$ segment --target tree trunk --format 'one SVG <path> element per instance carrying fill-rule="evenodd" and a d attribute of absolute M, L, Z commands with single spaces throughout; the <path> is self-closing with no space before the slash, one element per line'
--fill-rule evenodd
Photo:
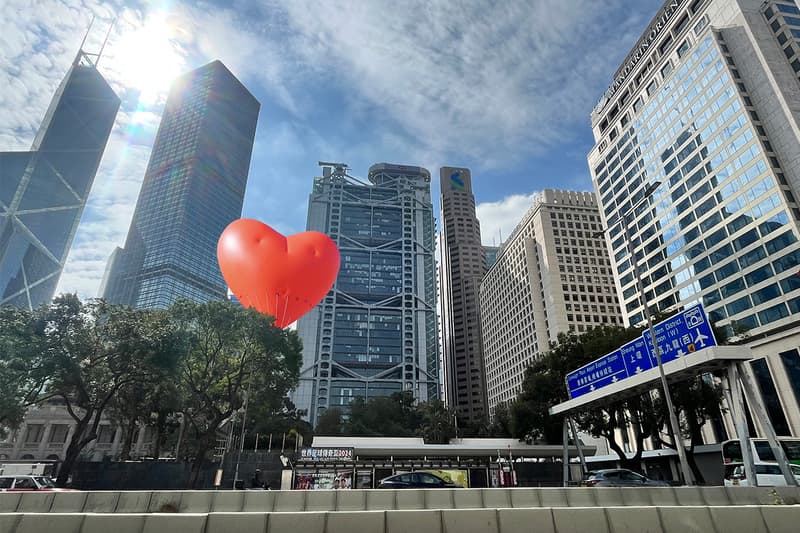
<path fill-rule="evenodd" d="M 691 433 L 689 450 L 687 450 L 687 461 L 691 469 L 697 485 L 701 485 L 705 484 L 705 480 L 696 462 L 694 455 L 694 451 L 697 444 L 703 442 L 701 430 L 701 426 L 694 421 L 697 419 L 690 419 L 690 433 Z"/>
<path fill-rule="evenodd" d="M 189 488 L 193 489 L 197 488 L 200 471 L 205 460 L 205 456 L 208 450 L 207 444 L 203 443 L 199 445 L 199 446 L 195 457 L 192 466 Z"/>
<path fill-rule="evenodd" d="M 705 485 L 705 480 L 703 476 L 695 459 L 694 452 L 694 446 L 690 446 L 690 450 L 687 450 L 687 461 L 691 469 L 697 485 Z"/>
<path fill-rule="evenodd" d="M 158 460 L 160 456 L 161 440 L 164 433 L 164 429 L 166 424 L 167 413 L 163 411 L 158 411 L 155 426 L 155 432 L 153 444 L 153 450 L 152 454 L 156 461 Z"/>
<path fill-rule="evenodd" d="M 120 461 L 126 461 L 130 459 L 130 453 L 132 448 L 133 442 L 133 437 L 135 432 L 136 426 L 135 420 L 130 422 L 126 428 L 126 432 L 125 437 L 118 459 Z"/>
<path fill-rule="evenodd" d="M 633 459 L 628 459 L 624 451 L 616 441 L 613 431 L 604 435 L 613 451 L 618 455 L 621 467 L 632 470 L 637 471 L 641 469 L 641 465 L 634 455 Z"/>
<path fill-rule="evenodd" d="M 57 487 L 65 487 L 69 479 L 75 463 L 79 457 L 82 450 L 87 443 L 92 441 L 85 441 L 83 435 L 88 425 L 88 417 L 78 422 L 72 436 L 63 461 L 60 468 L 56 481 Z"/>

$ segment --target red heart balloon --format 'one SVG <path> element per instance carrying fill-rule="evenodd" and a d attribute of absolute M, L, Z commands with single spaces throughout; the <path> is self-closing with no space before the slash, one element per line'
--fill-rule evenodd
<path fill-rule="evenodd" d="M 252 307 L 275 318 L 275 325 L 282 328 L 294 322 L 318 304 L 333 285 L 339 270 L 340 257 L 337 245 L 326 235 L 312 230 L 287 237 L 277 232 L 267 225 L 252 219 L 240 219 L 231 223 L 223 232 L 218 242 L 217 252 L 219 265 L 224 278 L 233 293 L 244 307 Z"/>

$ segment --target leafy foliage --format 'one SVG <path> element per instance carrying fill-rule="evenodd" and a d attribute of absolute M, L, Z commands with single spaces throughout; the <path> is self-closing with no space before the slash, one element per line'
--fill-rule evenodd
<path fill-rule="evenodd" d="M 75 422 L 75 430 L 70 440 L 56 483 L 64 486 L 75 462 L 86 445 L 97 438 L 99 425 L 115 395 L 136 383 L 148 381 L 157 373 L 174 366 L 177 354 L 173 332 L 165 314 L 139 311 L 108 305 L 99 299 L 83 303 L 73 294 L 58 296 L 50 305 L 43 306 L 30 316 L 30 339 L 41 352 L 42 362 L 32 374 L 34 380 L 46 380 L 43 392 L 38 401 L 48 398 L 59 399 Z"/>
<path fill-rule="evenodd" d="M 23 420 L 27 408 L 39 399 L 46 383 L 47 371 L 42 368 L 44 361 L 41 348 L 44 337 L 42 323 L 34 319 L 34 315 L 27 310 L 11 307 L 1 307 L 0 312 L 0 392 L 0 437 L 4 428 L 16 429 Z"/>
<path fill-rule="evenodd" d="M 184 401 L 183 411 L 190 434 L 189 445 L 195 459 L 191 486 L 196 484 L 201 465 L 216 442 L 218 429 L 242 408 L 247 393 L 255 407 L 274 411 L 281 410 L 286 393 L 298 383 L 301 358 L 301 344 L 295 332 L 278 329 L 272 324 L 270 319 L 254 310 L 245 310 L 229 302 L 213 302 L 201 304 L 184 301 L 173 305 L 170 312 L 182 343 L 178 372 L 178 380 Z"/>
<path fill-rule="evenodd" d="M 298 381 L 302 347 L 296 333 L 275 328 L 267 317 L 227 302 L 196 303 L 180 302 L 168 310 L 136 310 L 107 304 L 101 300 L 80 301 L 75 295 L 66 294 L 32 312 L 9 307 L 0 309 L 0 383 L 3 393 L 0 403 L 0 426 L 16 427 L 29 406 L 47 401 L 62 404 L 76 424 L 57 481 L 63 486 L 86 445 L 96 439 L 101 421 L 109 417 L 123 427 L 125 437 L 121 459 L 128 455 L 137 425 L 145 424 L 156 428 L 154 455 L 158 455 L 166 434 L 177 427 L 179 418 L 187 426 L 183 444 L 199 467 L 215 444 L 218 430 L 240 410 L 248 393 L 254 414 L 298 418 L 285 395 Z"/>
<path fill-rule="evenodd" d="M 320 435 L 359 436 L 386 436 L 399 437 L 422 436 L 427 443 L 447 443 L 451 438 L 456 436 L 455 417 L 454 411 L 448 408 L 439 400 L 418 403 L 410 393 L 396 393 L 388 397 L 371 398 L 367 401 L 359 397 L 351 401 L 349 413 L 346 417 L 336 408 L 328 409 L 318 417 L 315 433 Z"/>

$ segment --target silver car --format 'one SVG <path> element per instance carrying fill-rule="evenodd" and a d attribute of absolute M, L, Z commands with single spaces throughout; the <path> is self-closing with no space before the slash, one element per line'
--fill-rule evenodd
<path fill-rule="evenodd" d="M 617 487 L 670 486 L 667 482 L 650 479 L 642 475 L 627 469 L 605 469 L 601 470 L 593 471 L 588 472 L 582 481 L 580 486 L 589 487 Z"/>

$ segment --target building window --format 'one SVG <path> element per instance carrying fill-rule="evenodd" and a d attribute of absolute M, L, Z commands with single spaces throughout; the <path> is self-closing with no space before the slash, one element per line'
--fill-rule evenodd
<path fill-rule="evenodd" d="M 69 425 L 63 424 L 58 424 L 52 426 L 50 437 L 50 444 L 62 444 L 66 442 L 69 429 Z"/>
<path fill-rule="evenodd" d="M 42 438 L 44 430 L 44 426 L 41 424 L 31 424 L 27 426 L 25 441 L 26 444 L 36 444 L 40 442 Z"/>
<path fill-rule="evenodd" d="M 790 431 L 771 375 L 765 358 L 750 362 L 763 399 L 770 420 L 777 435 L 790 435 Z"/>
<path fill-rule="evenodd" d="M 707 26 L 708 22 L 708 17 L 709 16 L 705 15 L 696 23 L 693 30 L 695 34 L 695 35 L 699 35 L 706 26 Z"/>
<path fill-rule="evenodd" d="M 779 354 L 788 377 L 788 380 L 794 393 L 796 403 L 800 408 L 800 353 L 797 349 L 793 349 Z"/>

